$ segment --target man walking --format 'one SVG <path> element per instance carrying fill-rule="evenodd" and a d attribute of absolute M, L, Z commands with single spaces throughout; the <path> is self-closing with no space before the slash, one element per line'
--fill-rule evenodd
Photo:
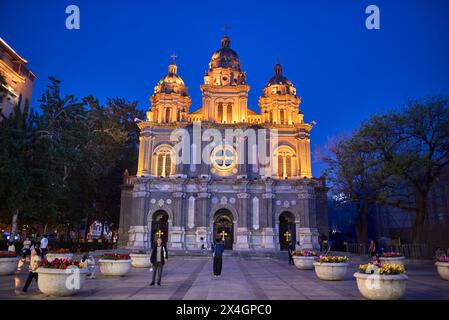
<path fill-rule="evenodd" d="M 160 287 L 161 283 L 161 279 L 164 263 L 168 260 L 168 256 L 166 247 L 162 244 L 162 240 L 161 238 L 157 238 L 156 243 L 156 247 L 152 249 L 150 260 L 153 266 L 153 274 L 152 281 L 149 286 L 154 286 L 156 278 L 156 273 L 157 275 L 157 283 Z"/>
<path fill-rule="evenodd" d="M 219 277 L 221 275 L 222 265 L 222 258 L 224 250 L 224 245 L 219 237 L 218 239 L 217 237 L 215 246 L 213 248 L 213 255 L 214 259 L 213 260 L 213 272 L 215 277 Z"/>
<path fill-rule="evenodd" d="M 42 261 L 44 259 L 47 252 L 48 244 L 48 240 L 46 235 L 43 235 L 43 236 L 40 242 L 40 253 Z"/>

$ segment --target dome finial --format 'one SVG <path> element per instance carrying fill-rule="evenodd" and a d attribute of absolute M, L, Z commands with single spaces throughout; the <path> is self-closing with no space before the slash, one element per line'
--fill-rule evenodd
<path fill-rule="evenodd" d="M 282 66 L 278 63 L 276 63 L 274 70 L 275 75 L 279 75 L 281 76 L 283 75 L 283 71 Z"/>
<path fill-rule="evenodd" d="M 172 62 L 170 64 L 168 68 L 168 73 L 171 74 L 177 74 L 177 70 L 176 59 L 178 56 L 174 53 L 169 56 L 172 58 Z"/>

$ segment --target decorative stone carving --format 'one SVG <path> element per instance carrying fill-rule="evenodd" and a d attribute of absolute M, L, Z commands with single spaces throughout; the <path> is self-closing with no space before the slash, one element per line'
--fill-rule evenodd
<path fill-rule="evenodd" d="M 247 193 L 238 193 L 237 196 L 238 199 L 245 199 L 249 198 L 250 195 Z"/>

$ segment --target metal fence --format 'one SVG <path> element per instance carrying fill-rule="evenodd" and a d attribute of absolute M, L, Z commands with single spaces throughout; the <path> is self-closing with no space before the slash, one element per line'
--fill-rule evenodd
<path fill-rule="evenodd" d="M 433 257 L 434 255 L 432 248 L 425 244 L 404 244 L 400 245 L 392 245 L 383 250 L 388 251 L 398 252 L 408 258 L 413 259 L 428 259 Z M 368 254 L 368 250 L 369 246 L 368 244 L 354 243 L 348 243 L 347 246 L 347 252 L 355 254 Z"/>

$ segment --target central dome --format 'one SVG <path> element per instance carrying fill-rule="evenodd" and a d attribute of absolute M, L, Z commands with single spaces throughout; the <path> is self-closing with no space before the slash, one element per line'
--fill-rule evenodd
<path fill-rule="evenodd" d="M 220 68 L 231 68 L 241 72 L 241 64 L 239 60 L 238 56 L 236 52 L 230 48 L 230 40 L 228 36 L 223 36 L 221 40 L 221 48 L 214 53 L 209 64 L 209 69 Z"/>

